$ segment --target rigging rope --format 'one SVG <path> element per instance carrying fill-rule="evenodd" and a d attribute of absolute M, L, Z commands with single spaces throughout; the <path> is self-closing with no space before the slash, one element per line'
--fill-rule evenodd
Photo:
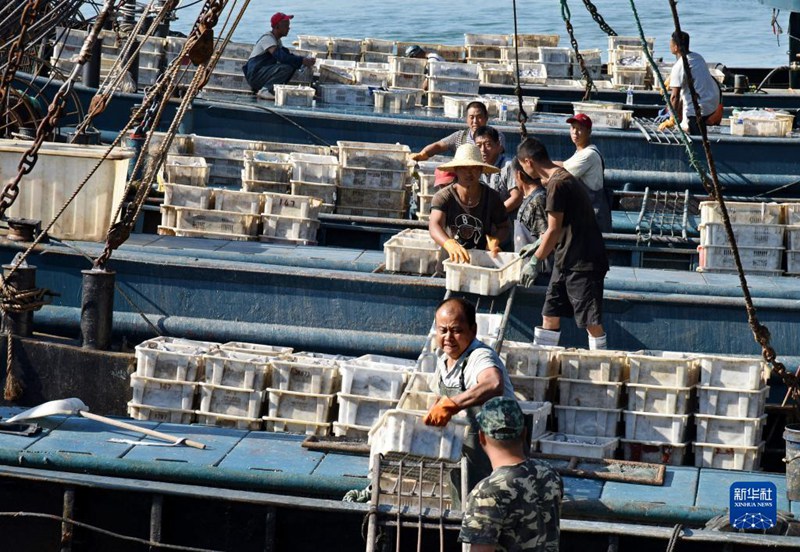
<path fill-rule="evenodd" d="M 518 113 L 518 121 L 520 125 L 520 134 L 523 141 L 528 137 L 526 125 L 528 118 L 527 114 L 523 106 L 523 95 L 520 80 L 519 57 L 519 46 L 518 23 L 517 15 L 516 0 L 513 0 L 514 39 L 515 57 L 515 64 L 516 84 L 514 93 L 517 97 L 519 110 Z"/>
<path fill-rule="evenodd" d="M 594 86 L 593 80 L 585 66 L 584 58 L 580 52 L 578 43 L 575 37 L 573 27 L 571 23 L 571 12 L 568 5 L 567 0 L 561 0 L 561 14 L 566 26 L 572 48 L 580 67 L 585 84 L 585 89 L 583 101 L 588 101 L 591 97 L 591 93 Z"/>

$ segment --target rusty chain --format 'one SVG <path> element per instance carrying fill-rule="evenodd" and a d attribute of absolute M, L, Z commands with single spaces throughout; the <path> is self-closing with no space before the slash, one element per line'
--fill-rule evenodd
<path fill-rule="evenodd" d="M 605 32 L 608 36 L 619 36 L 605 21 L 603 17 L 591 1 L 592 0 L 583 0 L 583 2 L 593 19 L 598 25 L 604 33 Z"/>
<path fill-rule="evenodd" d="M 566 0 L 561 0 L 561 7 L 562 17 L 565 23 L 567 32 L 569 36 L 572 48 L 580 67 L 583 78 L 585 82 L 585 89 L 583 101 L 588 101 L 591 97 L 591 92 L 594 87 L 594 83 L 592 78 L 585 66 L 584 58 L 580 52 L 578 43 L 575 37 L 574 30 L 571 21 L 571 13 Z"/>
<path fill-rule="evenodd" d="M 8 91 L 15 75 L 22 62 L 24 51 L 23 45 L 25 41 L 28 29 L 39 17 L 42 6 L 43 0 L 28 0 L 22 12 L 20 20 L 21 27 L 18 36 L 9 49 L 8 54 L 8 60 L 0 82 L 0 108 L 5 112 L 6 101 L 8 96 Z"/>
<path fill-rule="evenodd" d="M 523 105 L 523 97 L 520 79 L 519 60 L 519 49 L 518 24 L 516 4 L 516 0 L 513 0 L 514 37 L 515 59 L 515 68 L 516 84 L 514 93 L 517 97 L 519 106 L 518 117 L 518 121 L 520 125 L 520 134 L 523 142 L 528 136 L 526 125 L 528 117 Z"/>
<path fill-rule="evenodd" d="M 748 322 L 754 338 L 762 350 L 762 356 L 767 364 L 779 375 L 785 384 L 795 403 L 796 408 L 800 407 L 800 388 L 797 376 L 793 373 L 787 370 L 783 363 L 777 360 L 777 353 L 771 345 L 771 335 L 769 329 L 759 321 L 746 278 L 729 214 L 723 195 L 708 138 L 707 127 L 702 116 L 698 116 L 697 121 L 700 128 L 703 147 L 708 163 L 711 180 L 711 195 L 717 202 L 721 212 L 725 230 L 731 248 L 744 298 Z M 698 96 L 694 84 L 694 80 L 686 51 L 683 44 L 678 44 L 689 90 L 695 113 L 701 114 Z M 669 0 L 676 32 L 681 33 L 681 29 L 676 0 Z"/>

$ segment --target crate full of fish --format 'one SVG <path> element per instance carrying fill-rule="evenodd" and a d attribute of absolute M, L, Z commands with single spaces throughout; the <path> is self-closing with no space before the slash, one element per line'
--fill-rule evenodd
<path fill-rule="evenodd" d="M 349 168 L 361 168 L 400 171 L 407 171 L 410 152 L 409 146 L 400 144 L 373 143 L 346 141 L 338 141 L 339 153 L 339 160 L 342 167 Z"/>
<path fill-rule="evenodd" d="M 370 87 L 366 85 L 324 84 L 319 84 L 318 89 L 322 103 L 332 105 L 367 106 L 372 107 L 374 103 Z"/>
<path fill-rule="evenodd" d="M 370 430 L 371 458 L 378 454 L 399 453 L 455 462 L 459 460 L 467 425 L 466 419 L 455 417 L 444 427 L 427 426 L 423 422 L 424 413 L 411 411 L 388 410 Z"/>
<path fill-rule="evenodd" d="M 619 439 L 615 437 L 607 437 L 572 435 L 561 433 L 546 433 L 538 438 L 540 452 L 545 454 L 585 458 L 613 458 L 619 443 Z"/>
<path fill-rule="evenodd" d="M 444 250 L 430 238 L 427 231 L 419 234 L 408 234 L 409 230 L 416 231 L 412 229 L 403 231 L 386 241 L 384 245 L 385 267 L 387 271 L 412 273 L 428 275 L 443 271 L 442 263 L 445 257 Z"/>
<path fill-rule="evenodd" d="M 443 263 L 446 274 L 446 288 L 450 290 L 489 296 L 498 295 L 518 283 L 521 270 L 521 258 L 513 253 L 498 253 L 496 257 L 492 257 L 488 252 L 473 249 L 470 253 L 470 261 L 466 263 L 456 263 L 448 260 Z"/>
<path fill-rule="evenodd" d="M 785 226 L 778 224 L 733 224 L 732 229 L 737 245 L 747 247 L 783 247 Z M 728 246 L 730 243 L 723 223 L 708 223 L 700 224 L 700 244 L 704 246 Z M 796 243 L 800 248 L 800 235 Z"/>

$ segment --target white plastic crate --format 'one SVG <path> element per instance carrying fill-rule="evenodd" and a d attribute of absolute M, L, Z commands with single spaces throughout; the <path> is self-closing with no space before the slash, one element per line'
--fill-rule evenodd
<path fill-rule="evenodd" d="M 345 359 L 357 365 L 383 369 L 396 370 L 413 371 L 415 366 L 415 360 L 398 357 L 375 354 L 366 354 L 355 358 Z"/>
<path fill-rule="evenodd" d="M 787 264 L 787 268 L 786 273 L 793 275 L 800 275 L 800 250 L 790 250 L 786 252 Z"/>
<path fill-rule="evenodd" d="M 570 59 L 571 49 L 564 47 L 555 47 L 539 46 L 539 58 L 540 62 L 548 65 L 551 64 L 570 64 Z"/>
<path fill-rule="evenodd" d="M 539 346 L 529 343 L 504 340 L 501 350 L 500 355 L 510 376 L 512 375 L 546 377 L 558 375 L 560 369 L 560 359 L 559 352 L 564 351 L 562 347 Z"/>
<path fill-rule="evenodd" d="M 756 446 L 741 446 L 725 445 L 694 442 L 693 446 L 695 454 L 695 466 L 698 467 L 734 470 L 754 471 L 759 469 L 761 456 L 764 448 L 763 442 Z"/>
<path fill-rule="evenodd" d="M 632 411 L 624 411 L 625 427 L 625 438 L 629 440 L 654 441 L 677 443 L 681 443 L 685 441 L 688 425 L 691 415 L 674 415 Z"/>
<path fill-rule="evenodd" d="M 783 214 L 783 222 L 788 225 L 800 225 L 800 202 L 793 203 L 786 203 L 780 204 Z"/>
<path fill-rule="evenodd" d="M 776 203 L 756 202 L 732 202 L 726 201 L 726 207 L 731 223 L 736 224 L 782 224 L 782 209 L 781 204 Z M 721 211 L 716 201 L 705 201 L 700 203 L 701 223 L 723 223 Z"/>
<path fill-rule="evenodd" d="M 625 352 L 601 350 L 596 351 L 586 350 L 563 350 L 558 353 L 562 377 L 569 379 L 586 380 L 597 382 L 620 382 L 628 379 L 628 373 L 627 358 Z"/>
<path fill-rule="evenodd" d="M 425 74 L 419 73 L 408 73 L 394 72 L 390 74 L 390 86 L 395 88 L 422 89 L 426 78 Z"/>
<path fill-rule="evenodd" d="M 196 381 L 202 378 L 204 374 L 204 366 L 202 356 L 205 350 L 196 346 L 167 343 L 151 343 L 145 342 L 135 347 L 137 364 L 136 375 L 145 377 L 179 381 Z"/>
<path fill-rule="evenodd" d="M 222 345 L 217 342 L 205 341 L 183 338 L 167 336 L 158 336 L 142 342 L 140 345 L 146 346 L 177 345 L 192 347 L 196 347 L 202 351 L 205 352 L 212 349 L 218 348 Z"/>
<path fill-rule="evenodd" d="M 250 214 L 260 214 L 262 211 L 262 205 L 263 197 L 260 193 L 231 190 L 217 189 L 214 194 L 214 206 L 215 210 Z"/>
<path fill-rule="evenodd" d="M 242 181 L 242 191 L 258 193 L 268 193 L 285 194 L 290 191 L 290 185 L 285 182 L 276 182 L 264 181 L 250 180 L 243 178 Z"/>
<path fill-rule="evenodd" d="M 209 170 L 207 161 L 202 157 L 177 155 L 168 155 L 164 164 L 164 178 L 166 183 L 193 186 L 204 187 L 208 184 Z"/>
<path fill-rule="evenodd" d="M 319 212 L 332 212 L 332 208 L 336 200 L 336 196 L 338 187 L 336 184 L 331 184 L 310 182 L 296 181 L 291 181 L 291 194 L 298 196 L 306 196 L 318 198 L 323 201 L 323 205 Z"/>
<path fill-rule="evenodd" d="M 509 375 L 510 380 L 514 388 L 515 394 L 518 399 L 522 400 L 542 402 L 550 400 L 554 392 L 555 386 L 558 376 L 545 377 L 529 376 Z"/>
<path fill-rule="evenodd" d="M 277 346 L 243 342 L 227 342 L 220 346 L 221 349 L 227 351 L 233 351 L 269 357 L 281 357 L 292 353 L 293 349 L 290 347 Z"/>
<path fill-rule="evenodd" d="M 389 190 L 384 188 L 340 187 L 337 193 L 339 206 L 346 207 L 357 207 L 404 211 L 407 204 L 405 190 Z"/>
<path fill-rule="evenodd" d="M 648 70 L 644 68 L 623 68 L 618 66 L 614 66 L 612 74 L 612 81 L 613 85 L 623 87 L 631 87 L 635 89 L 644 89 L 645 87 Z"/>
<path fill-rule="evenodd" d="M 750 247 L 740 246 L 738 249 L 743 268 L 746 272 L 771 271 L 781 270 L 784 247 Z M 735 270 L 736 268 L 732 250 L 729 246 L 698 246 L 699 256 L 699 269 L 705 268 Z"/>
<path fill-rule="evenodd" d="M 327 423 L 331 406 L 336 395 L 303 393 L 290 391 L 282 391 L 268 387 L 268 417 L 288 419 L 306 422 Z"/>
<path fill-rule="evenodd" d="M 560 38 L 559 34 L 517 34 L 512 36 L 512 43 L 513 43 L 522 48 L 538 48 L 540 46 L 554 47 L 558 46 Z"/>
<path fill-rule="evenodd" d="M 598 382 L 583 380 L 559 378 L 560 404 L 565 406 L 590 407 L 609 409 L 621 407 L 622 395 L 622 382 Z"/>
<path fill-rule="evenodd" d="M 435 382 L 435 377 L 428 373 L 414 371 L 409 374 L 409 377 L 405 388 L 406 391 L 423 392 L 433 392 L 436 385 Z"/>
<path fill-rule="evenodd" d="M 434 404 L 438 401 L 440 397 L 437 393 L 417 391 L 411 391 L 407 389 L 401 396 L 397 404 L 397 408 L 401 410 L 417 411 L 427 413 Z"/>
<path fill-rule="evenodd" d="M 730 389 L 700 385 L 697 389 L 699 405 L 698 410 L 699 414 L 747 418 L 758 418 L 764 413 L 769 387 L 755 390 Z"/>
<path fill-rule="evenodd" d="M 466 421 L 460 417 L 455 417 L 444 427 L 428 426 L 422 423 L 423 413 L 397 410 L 388 410 L 370 431 L 369 438 L 371 446 L 370 457 L 391 452 L 395 452 L 418 456 L 440 459 L 454 462 L 460 459 L 464 436 L 467 425 Z"/>
<path fill-rule="evenodd" d="M 443 268 L 441 264 L 445 257 L 442 249 L 431 238 L 425 239 L 396 235 L 389 239 L 384 245 L 385 267 L 387 271 L 396 272 L 406 272 L 426 275 L 441 272 Z"/>
<path fill-rule="evenodd" d="M 212 188 L 207 188 L 188 185 L 170 184 L 165 182 L 164 187 L 164 205 L 173 206 L 192 207 L 202 209 L 208 209 L 211 203 L 211 199 L 214 191 Z"/>
<path fill-rule="evenodd" d="M 479 46 L 483 45 L 500 46 L 509 46 L 512 42 L 512 35 L 502 34 L 485 34 L 465 33 L 465 46 Z"/>
<path fill-rule="evenodd" d="M 633 112 L 622 109 L 618 110 L 608 109 L 592 109 L 588 108 L 585 102 L 580 102 L 574 105 L 574 114 L 582 113 L 590 117 L 594 127 L 601 128 L 627 129 L 631 124 Z"/>
<path fill-rule="evenodd" d="M 338 141 L 337 145 L 339 149 L 339 160 L 342 167 L 347 168 L 357 168 L 376 169 L 390 171 L 407 171 L 410 152 L 409 146 L 400 144 L 372 143 L 366 142 Z"/>
<path fill-rule="evenodd" d="M 423 216 L 430 216 L 431 206 L 433 195 L 417 194 L 417 213 L 418 217 Z"/>
<path fill-rule="evenodd" d="M 716 443 L 728 445 L 754 446 L 761 442 L 762 431 L 767 419 L 766 415 L 754 418 L 739 418 L 699 414 L 695 416 L 697 429 L 697 441 L 704 443 Z"/>
<path fill-rule="evenodd" d="M 512 96 L 502 95 L 488 95 L 480 97 L 482 102 L 486 105 L 490 118 L 499 118 L 502 106 L 506 106 L 506 119 L 509 121 L 516 121 L 519 113 L 519 103 L 518 99 Z M 529 116 L 538 109 L 539 97 L 527 96 L 523 98 L 523 107 Z"/>
<path fill-rule="evenodd" d="M 518 283 L 521 269 L 521 258 L 513 253 L 500 253 L 494 258 L 486 251 L 471 249 L 469 263 L 455 263 L 448 260 L 443 262 L 446 274 L 446 290 L 457 291 L 487 296 L 493 296 L 498 295 Z"/>
<path fill-rule="evenodd" d="M 273 359 L 272 388 L 283 391 L 292 391 L 304 393 L 323 394 L 332 394 L 339 384 L 338 361 L 329 359 L 308 357 L 297 355 L 292 355 L 285 358 Z"/>
<path fill-rule="evenodd" d="M 341 167 L 339 183 L 342 187 L 351 188 L 369 188 L 374 189 L 378 192 L 385 193 L 389 198 L 392 191 L 403 193 L 403 189 L 409 179 L 409 173 L 405 170 L 389 170 Z M 375 205 L 376 208 L 391 208 L 389 207 L 382 207 Z"/>
<path fill-rule="evenodd" d="M 347 54 L 360 54 L 362 45 L 362 39 L 331 37 L 330 42 L 330 50 L 332 53 Z"/>
<path fill-rule="evenodd" d="M 570 77 L 571 67 L 571 63 L 546 63 L 545 65 L 547 76 L 547 84 L 554 84 L 552 79 L 567 79 Z"/>
<path fill-rule="evenodd" d="M 693 387 L 680 387 L 674 388 L 662 386 L 655 386 L 635 384 L 627 384 L 628 410 L 635 411 L 665 414 L 685 414 L 692 411 L 693 401 Z"/>
<path fill-rule="evenodd" d="M 399 56 L 393 56 L 389 58 L 389 68 L 392 73 L 414 74 L 423 75 L 427 64 L 427 59 L 410 58 Z"/>
<path fill-rule="evenodd" d="M 702 355 L 699 360 L 700 368 L 700 383 L 707 386 L 751 390 L 758 390 L 762 388 L 768 376 L 766 365 L 761 359 L 753 357 L 718 356 Z"/>
<path fill-rule="evenodd" d="M 157 421 L 167 421 L 175 423 L 189 423 L 193 417 L 193 409 L 196 392 L 199 384 L 195 382 L 182 382 L 157 378 L 151 378 L 132 375 L 130 384 L 132 389 L 132 399 L 128 407 L 140 417 L 136 419 L 147 419 Z"/>
<path fill-rule="evenodd" d="M 586 458 L 613 458 L 619 443 L 619 439 L 614 437 L 605 437 L 574 435 L 559 433 L 548 433 L 538 438 L 540 451 L 545 454 Z"/>
<path fill-rule="evenodd" d="M 256 236 L 258 227 L 258 215 L 253 215 L 233 212 L 199 209 L 184 207 L 162 207 L 162 214 L 169 220 L 171 213 L 174 213 L 174 222 L 161 225 L 183 230 L 208 232 L 220 235 L 235 235 Z"/>
<path fill-rule="evenodd" d="M 699 367 L 696 355 L 680 352 L 658 351 L 641 351 L 627 355 L 629 366 L 629 380 L 631 384 L 654 385 L 661 385 L 669 387 L 691 387 L 697 383 L 699 375 Z"/>
<path fill-rule="evenodd" d="M 540 62 L 539 46 L 520 46 L 517 53 L 514 47 L 501 47 L 501 61 L 505 63 L 512 63 L 516 61 L 518 52 L 518 58 L 520 62 Z"/>
<path fill-rule="evenodd" d="M 429 75 L 431 79 L 440 77 L 462 79 L 479 79 L 479 66 L 476 64 L 430 61 L 428 64 Z"/>
<path fill-rule="evenodd" d="M 480 80 L 481 84 L 513 85 L 515 83 L 516 73 L 510 65 L 500 64 L 480 64 Z"/>
<path fill-rule="evenodd" d="M 322 84 L 355 84 L 355 68 L 341 67 L 333 66 L 325 64 L 320 66 L 318 70 L 319 74 L 318 82 Z"/>
<path fill-rule="evenodd" d="M 263 199 L 264 203 L 263 214 L 301 218 L 310 219 L 316 219 L 322 207 L 323 201 L 318 198 L 285 194 L 263 193 Z"/>
<path fill-rule="evenodd" d="M 341 388 L 343 393 L 350 395 L 356 395 L 395 400 L 399 400 L 404 388 L 407 377 L 406 371 L 388 369 L 384 367 L 374 367 L 366 365 L 360 365 L 351 361 L 342 363 L 339 369 L 342 380 Z"/>
<path fill-rule="evenodd" d="M 359 84 L 378 87 L 384 87 L 388 86 L 390 79 L 390 74 L 388 69 L 374 69 L 359 67 L 357 67 L 354 72 L 356 81 Z"/>
<path fill-rule="evenodd" d="M 635 46 L 631 45 L 621 45 L 609 51 L 609 64 L 616 68 L 629 68 L 646 69 L 648 66 L 648 60 L 644 52 L 644 48 L 640 45 Z"/>
<path fill-rule="evenodd" d="M 292 171 L 292 164 L 290 161 L 290 154 L 266 152 L 250 150 L 245 150 L 243 154 L 244 166 L 243 179 L 252 180 L 276 182 L 289 182 Z"/>
<path fill-rule="evenodd" d="M 310 35 L 298 35 L 298 48 L 308 50 L 319 52 L 327 52 L 330 44 L 330 37 L 326 37 Z"/>
<path fill-rule="evenodd" d="M 775 112 L 765 110 L 743 111 L 737 117 L 731 117 L 730 124 L 731 135 L 741 136 L 784 137 L 792 130 L 794 116 L 787 113 Z"/>
<path fill-rule="evenodd" d="M 338 422 L 349 425 L 363 426 L 367 426 L 371 427 L 380 417 L 385 412 L 396 407 L 398 401 L 395 399 L 389 399 L 340 393 L 337 396 L 339 407 Z"/>
<path fill-rule="evenodd" d="M 630 46 L 643 47 L 642 41 L 639 36 L 608 36 L 608 50 L 614 50 L 618 47 L 623 46 Z M 645 42 L 648 48 L 652 51 L 654 47 L 655 38 L 651 37 L 646 37 Z"/>
<path fill-rule="evenodd" d="M 465 118 L 468 104 L 475 101 L 480 101 L 479 96 L 468 96 L 444 95 L 442 98 L 444 113 L 444 117 L 461 119 Z"/>
<path fill-rule="evenodd" d="M 785 228 L 786 246 L 787 250 L 791 250 L 795 251 L 800 250 L 800 225 L 795 225 L 793 226 L 786 226 Z"/>
<path fill-rule="evenodd" d="M 439 77 L 430 77 L 428 80 L 428 89 L 429 93 L 469 94 L 477 94 L 480 86 L 480 80 L 477 78 L 461 78 Z"/>
<path fill-rule="evenodd" d="M 316 422 L 301 420 L 297 420 L 273 417 L 263 416 L 266 431 L 296 433 L 309 435 L 324 436 L 329 434 L 331 424 L 326 422 Z"/>
<path fill-rule="evenodd" d="M 298 107 L 312 107 L 315 91 L 312 87 L 308 86 L 283 84 L 285 85 L 274 84 L 275 106 Z"/>
<path fill-rule="evenodd" d="M 539 62 L 520 62 L 520 82 L 526 84 L 545 84 L 549 76 L 548 71 L 548 66 Z M 558 70 L 554 67 L 554 70 L 557 74 Z"/>
<path fill-rule="evenodd" d="M 478 45 L 474 46 L 466 46 L 466 61 L 469 63 L 480 63 L 485 62 L 492 63 L 500 61 L 502 54 L 502 46 Z"/>
<path fill-rule="evenodd" d="M 520 407 L 523 413 L 531 415 L 531 440 L 536 440 L 546 432 L 548 418 L 552 411 L 552 404 L 548 401 L 541 402 L 531 401 L 519 401 Z"/>
<path fill-rule="evenodd" d="M 262 422 L 261 418 L 252 418 L 245 416 L 240 416 L 217 413 L 210 413 L 197 411 L 196 414 L 198 424 L 211 425 L 219 427 L 226 427 L 247 430 L 258 431 L 262 429 Z"/>
<path fill-rule="evenodd" d="M 269 237 L 290 239 L 297 240 L 316 240 L 316 236 L 319 225 L 318 219 L 302 218 L 274 215 L 262 215 L 263 229 L 263 236 Z"/>
<path fill-rule="evenodd" d="M 395 51 L 395 41 L 391 40 L 380 39 L 367 37 L 362 41 L 362 51 L 367 52 L 391 54 Z"/>
<path fill-rule="evenodd" d="M 369 432 L 372 426 L 362 426 L 345 424 L 338 422 L 332 422 L 332 431 L 334 436 L 347 438 L 348 440 L 367 441 Z"/>
<path fill-rule="evenodd" d="M 215 352 L 204 354 L 204 361 L 206 368 L 206 383 L 233 388 L 261 391 L 269 385 L 270 371 L 270 356 L 227 350 L 220 350 Z"/>
<path fill-rule="evenodd" d="M 776 224 L 771 225 L 763 224 L 733 224 L 732 227 L 737 246 L 754 247 L 783 247 L 784 241 L 784 226 Z M 723 223 L 705 223 L 700 225 L 700 244 L 706 246 L 726 246 L 730 244 Z M 800 248 L 800 234 L 798 234 L 798 245 Z"/>
<path fill-rule="evenodd" d="M 622 439 L 621 444 L 623 452 L 623 459 L 629 461 L 675 465 L 682 465 L 686 454 L 688 443 L 667 443 L 656 441 L 639 441 Z"/>
<path fill-rule="evenodd" d="M 617 435 L 617 426 L 622 413 L 622 409 L 603 409 L 583 407 L 572 407 L 555 405 L 558 432 L 574 435 L 581 435 L 607 437 L 613 437 Z"/>
<path fill-rule="evenodd" d="M 207 384 L 200 384 L 200 404 L 199 413 L 214 414 L 228 417 L 232 417 L 227 425 L 231 425 L 239 427 L 246 427 L 252 424 L 260 427 L 260 419 L 261 411 L 264 400 L 264 391 L 219 385 Z M 248 418 L 242 421 L 241 418 Z"/>
<path fill-rule="evenodd" d="M 391 89 L 387 90 L 375 90 L 373 93 L 375 111 L 384 112 L 397 113 L 414 109 L 420 101 L 421 92 L 413 89 Z"/>
<path fill-rule="evenodd" d="M 374 106 L 374 101 L 369 86 L 363 85 L 327 84 L 319 84 L 318 89 L 322 103 L 333 105 L 366 106 Z"/>

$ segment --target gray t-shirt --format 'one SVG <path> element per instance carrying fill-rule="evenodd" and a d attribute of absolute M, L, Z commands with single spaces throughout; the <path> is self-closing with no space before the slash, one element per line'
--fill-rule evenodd
<path fill-rule="evenodd" d="M 500 169 L 500 173 L 488 174 L 482 174 L 479 181 L 498 192 L 504 202 L 509 198 L 511 190 L 516 189 L 516 180 L 511 169 L 511 159 L 507 158 L 505 155 L 501 154 L 494 165 Z"/>
<path fill-rule="evenodd" d="M 477 385 L 477 379 L 479 374 L 487 368 L 496 368 L 500 370 L 504 388 L 503 397 L 515 398 L 513 387 L 504 364 L 495 351 L 476 339 L 475 338 L 467 349 L 453 366 L 449 370 L 446 363 L 447 355 L 442 351 L 437 352 L 437 381 L 441 380 L 446 387 L 459 388 L 461 379 L 461 365 L 463 364 L 465 389 L 468 389 Z M 466 363 L 462 362 L 467 357 Z"/>
<path fill-rule="evenodd" d="M 280 39 L 277 38 L 270 32 L 261 36 L 256 43 L 248 59 L 251 59 L 259 55 L 273 46 L 282 47 L 282 43 Z"/>
<path fill-rule="evenodd" d="M 454 132 L 441 140 L 448 148 L 449 150 L 454 151 L 461 145 L 467 143 L 475 145 L 475 140 L 472 132 L 468 129 L 462 129 Z M 503 150 L 505 150 L 506 142 L 504 134 L 498 131 L 500 144 L 503 146 Z"/>

